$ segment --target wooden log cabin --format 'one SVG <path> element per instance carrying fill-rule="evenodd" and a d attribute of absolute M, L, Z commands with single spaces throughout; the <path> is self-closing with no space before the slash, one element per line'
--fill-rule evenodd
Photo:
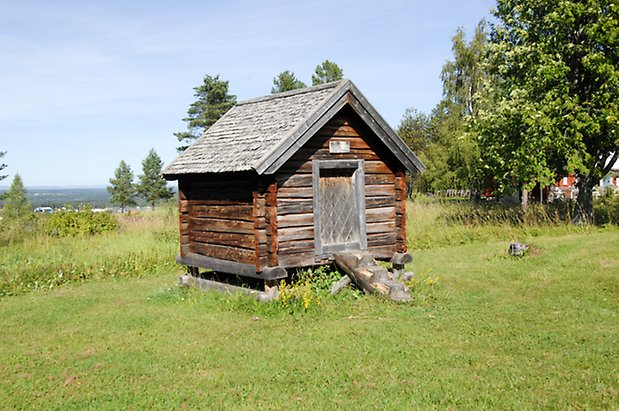
<path fill-rule="evenodd" d="M 162 175 L 169 180 L 178 180 L 180 223 L 180 255 L 176 260 L 195 274 L 199 267 L 271 281 L 286 277 L 288 269 L 329 263 L 334 252 L 351 249 L 368 250 L 376 260 L 390 260 L 395 253 L 406 252 L 406 195 L 405 172 L 419 173 L 425 168 L 350 80 L 326 84 L 239 102 L 164 170 Z"/>

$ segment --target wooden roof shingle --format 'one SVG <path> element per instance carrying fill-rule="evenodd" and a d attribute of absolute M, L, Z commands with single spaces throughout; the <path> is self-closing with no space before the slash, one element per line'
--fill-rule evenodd
<path fill-rule="evenodd" d="M 367 101 L 349 79 L 239 102 L 206 131 L 206 132 L 162 171 L 165 178 L 173 179 L 182 174 L 235 172 L 254 170 L 259 174 L 273 174 L 289 158 L 321 127 L 345 105 L 349 104 L 386 144 L 410 171 L 423 171 L 423 165 Z"/>

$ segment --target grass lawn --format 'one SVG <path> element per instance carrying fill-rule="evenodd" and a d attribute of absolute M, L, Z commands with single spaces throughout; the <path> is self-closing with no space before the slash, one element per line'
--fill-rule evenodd
<path fill-rule="evenodd" d="M 290 313 L 271 305 L 260 305 L 246 298 L 177 290 L 174 269 L 142 278 L 103 278 L 47 291 L 36 291 L 0 300 L 0 320 L 4 330 L 0 342 L 0 408 L 117 408 L 352 409 L 444 409 L 619 408 L 619 228 L 607 228 L 554 234 L 542 232 L 530 237 L 532 252 L 522 259 L 507 258 L 508 241 L 486 241 L 416 250 L 411 268 L 421 276 L 440 277 L 436 286 L 425 287 L 414 305 L 399 305 L 371 297 L 327 299 L 307 312 Z"/>

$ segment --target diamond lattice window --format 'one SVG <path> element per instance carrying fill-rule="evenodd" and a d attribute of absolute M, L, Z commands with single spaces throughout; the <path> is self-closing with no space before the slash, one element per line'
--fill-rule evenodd
<path fill-rule="evenodd" d="M 357 204 L 355 193 L 353 191 L 353 183 L 352 176 L 325 176 L 320 178 L 320 184 L 322 207 L 322 212 L 320 216 L 321 232 L 321 240 L 324 245 L 348 243 L 359 241 L 359 224 Z"/>

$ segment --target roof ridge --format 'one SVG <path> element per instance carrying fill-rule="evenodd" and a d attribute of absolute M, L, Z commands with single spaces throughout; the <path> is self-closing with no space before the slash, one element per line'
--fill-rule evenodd
<path fill-rule="evenodd" d="M 311 86 L 275 94 L 244 100 L 237 102 L 237 106 L 278 99 L 308 93 L 315 92 L 336 87 L 342 83 L 348 81 L 345 79 L 323 84 Z"/>

